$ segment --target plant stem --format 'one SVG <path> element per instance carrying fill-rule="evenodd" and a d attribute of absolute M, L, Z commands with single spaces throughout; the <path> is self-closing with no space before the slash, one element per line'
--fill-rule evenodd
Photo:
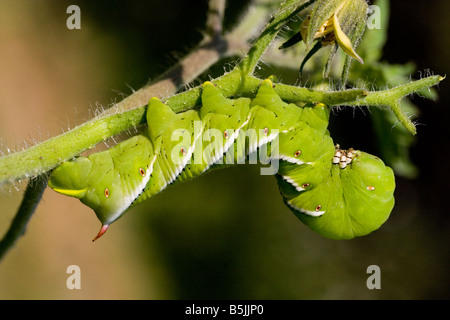
<path fill-rule="evenodd" d="M 21 204 L 15 217 L 12 222 L 10 227 L 0 242 L 0 261 L 21 236 L 25 233 L 27 225 L 38 204 L 47 185 L 47 176 L 30 179 Z"/>
<path fill-rule="evenodd" d="M 149 84 L 138 90 L 101 114 L 100 116 L 105 116 L 123 112 L 146 105 L 153 96 L 162 99 L 168 98 L 192 81 L 221 59 L 235 55 L 240 56 L 248 49 L 248 39 L 252 38 L 260 26 L 264 24 L 270 12 L 270 8 L 267 4 L 260 0 L 255 0 L 253 6 L 248 11 L 237 26 L 229 33 L 223 36 L 217 33 L 213 36 L 207 32 L 202 42 L 187 55 L 177 63 L 162 74 Z M 210 8 L 215 8 L 220 11 L 224 10 L 219 6 L 223 6 L 222 0 L 210 2 Z M 207 30 L 210 23 L 218 23 L 217 19 L 207 22 Z M 216 32 L 220 32 L 218 26 L 214 26 Z"/>
<path fill-rule="evenodd" d="M 51 139 L 23 151 L 5 156 L 0 158 L 0 183 L 21 179 L 38 175 L 50 170 L 61 162 L 69 159 L 92 147 L 97 143 L 123 131 L 130 129 L 146 122 L 145 116 L 146 105 L 127 112 L 110 116 L 95 119 L 64 134 Z M 332 106 L 373 106 L 378 107 L 385 106 L 390 107 L 402 123 L 411 133 L 415 134 L 415 126 L 408 117 L 399 107 L 398 101 L 403 97 L 426 88 L 436 85 L 444 78 L 440 76 L 432 76 L 420 80 L 411 82 L 385 91 L 369 92 L 359 89 L 353 89 L 334 92 L 321 91 L 281 84 L 277 84 L 275 89 L 282 99 L 288 102 L 311 102 L 316 103 L 320 102 Z M 255 94 L 262 80 L 252 76 L 241 78 L 240 72 L 235 70 L 213 81 L 223 92 L 225 96 L 245 95 L 250 96 Z M 194 107 L 200 105 L 201 87 L 196 87 L 188 91 L 173 96 L 165 101 L 175 112 L 181 112 Z"/>
<path fill-rule="evenodd" d="M 206 23 L 205 29 L 207 34 L 212 38 L 217 38 L 221 37 L 223 25 L 223 21 L 226 3 L 226 0 L 209 0 L 209 5 Z"/>
<path fill-rule="evenodd" d="M 67 160 L 96 145 L 98 142 L 103 141 L 121 132 L 145 123 L 145 113 L 146 109 L 142 107 L 127 112 L 106 117 L 98 118 L 94 119 L 63 134 L 53 138 L 20 152 L 13 153 L 0 158 L 0 183 L 10 181 L 10 182 L 39 175 L 44 173 L 54 168 L 60 162 Z"/>
<path fill-rule="evenodd" d="M 292 16 L 316 0 L 285 0 L 280 6 L 278 10 L 266 26 L 245 57 L 238 66 L 243 76 L 243 77 L 252 75 L 257 64 L 266 50 L 268 49 L 270 44 L 285 23 L 287 23 Z"/>
<path fill-rule="evenodd" d="M 420 90 L 434 86 L 445 78 L 441 76 L 438 75 L 425 78 L 405 84 L 396 87 L 388 90 L 374 92 L 370 92 L 367 96 L 362 99 L 357 100 L 348 104 L 352 106 L 360 106 L 389 107 L 396 116 L 401 124 L 413 135 L 417 132 L 414 124 L 405 112 L 401 109 L 400 100 L 404 97 Z"/>

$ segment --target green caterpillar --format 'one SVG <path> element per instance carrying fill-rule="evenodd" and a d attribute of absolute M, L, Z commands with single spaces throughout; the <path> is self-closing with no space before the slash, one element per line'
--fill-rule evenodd
<path fill-rule="evenodd" d="M 173 183 L 189 180 L 214 167 L 243 163 L 259 151 L 260 157 L 265 156 L 277 178 L 281 195 L 287 205 L 301 221 L 320 234 L 333 239 L 349 239 L 367 234 L 377 229 L 387 220 L 393 207 L 395 183 L 393 172 L 378 158 L 360 151 L 341 149 L 333 143 L 328 130 L 330 108 L 322 104 L 307 104 L 301 107 L 283 102 L 274 90 L 274 86 L 270 80 L 264 80 L 253 99 L 246 98 L 228 99 L 211 82 L 204 82 L 202 90 L 202 108 L 176 114 L 166 105 L 154 97 L 149 103 L 147 114 L 148 130 L 143 134 L 135 136 L 108 150 L 63 163 L 53 171 L 48 185 L 59 193 L 78 198 L 94 210 L 103 226 L 94 240 L 104 234 L 110 224 L 119 218 L 131 207 L 160 192 Z"/>

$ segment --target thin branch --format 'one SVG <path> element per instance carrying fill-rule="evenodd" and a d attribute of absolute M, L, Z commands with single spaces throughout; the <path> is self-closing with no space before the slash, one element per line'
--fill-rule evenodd
<path fill-rule="evenodd" d="M 29 221 L 34 212 L 36 207 L 39 202 L 46 187 L 48 178 L 44 177 L 31 178 L 26 189 L 23 200 L 14 219 L 11 224 L 9 229 L 0 242 L 0 262 L 9 250 L 13 247 L 16 242 L 25 232 Z"/>
<path fill-rule="evenodd" d="M 409 95 L 419 91 L 440 84 L 438 83 L 446 78 L 438 75 L 437 75 L 428 77 L 392 88 L 392 89 L 381 91 L 371 92 L 365 97 L 348 104 L 354 106 L 363 106 L 361 105 L 380 107 L 389 107 L 393 112 L 400 122 L 411 134 L 416 135 L 416 127 L 409 117 L 401 108 L 400 100 Z"/>
<path fill-rule="evenodd" d="M 209 0 L 209 6 L 206 23 L 206 32 L 212 39 L 216 38 L 220 38 L 222 34 L 224 13 L 225 11 L 226 0 Z"/>
<path fill-rule="evenodd" d="M 279 7 L 279 8 L 250 49 L 248 53 L 240 63 L 239 67 L 244 77 L 252 75 L 257 65 L 265 51 L 268 49 L 270 44 L 284 25 L 289 22 L 290 18 L 314 2 L 316 0 L 285 0 Z"/>
<path fill-rule="evenodd" d="M 271 9 L 262 0 L 256 0 L 251 8 L 244 15 L 237 26 L 229 33 L 220 37 L 212 37 L 207 33 L 201 43 L 186 56 L 176 64 L 150 83 L 132 94 L 101 114 L 100 117 L 127 111 L 146 105 L 152 97 L 157 97 L 163 99 L 170 97 L 185 86 L 190 83 L 214 64 L 224 58 L 236 55 L 240 56 L 247 52 L 249 46 L 247 41 L 252 38 L 267 19 Z M 217 8 L 218 12 L 224 11 L 224 1 L 212 1 L 209 6 Z M 213 22 L 207 20 L 207 25 L 211 23 L 218 24 L 218 18 Z M 216 30 L 218 33 L 219 29 L 216 25 Z"/>

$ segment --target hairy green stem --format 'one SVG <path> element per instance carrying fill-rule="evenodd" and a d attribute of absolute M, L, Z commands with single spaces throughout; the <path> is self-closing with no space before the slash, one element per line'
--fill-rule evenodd
<path fill-rule="evenodd" d="M 354 106 L 362 106 L 389 107 L 396 116 L 401 124 L 413 135 L 417 133 L 416 128 L 414 124 L 409 117 L 401 108 L 400 100 L 409 95 L 427 88 L 437 85 L 440 81 L 444 80 L 444 77 L 438 75 L 425 78 L 405 84 L 396 87 L 388 90 L 374 92 L 370 92 L 367 96 L 363 98 L 350 103 L 347 105 Z"/>
<path fill-rule="evenodd" d="M 0 184 L 40 175 L 52 169 L 60 163 L 73 157 L 101 142 L 123 131 L 130 129 L 146 122 L 145 116 L 146 108 L 145 104 L 137 108 L 121 113 L 96 118 L 61 135 L 34 146 L 26 150 L 5 156 L 0 158 Z M 415 133 L 415 128 L 412 122 L 400 108 L 398 102 L 404 96 L 439 83 L 442 77 L 433 76 L 388 90 L 377 92 L 368 92 L 358 89 L 329 92 L 280 84 L 276 84 L 276 90 L 282 99 L 289 102 L 321 102 L 331 106 L 348 105 L 389 106 L 397 116 L 399 120 L 410 132 Z M 309 5 L 311 1 L 302 0 L 298 1 L 287 0 L 281 6 L 278 12 L 267 25 L 246 56 L 234 70 L 212 81 L 222 90 L 225 96 L 253 95 L 257 90 L 261 80 L 252 75 L 254 68 L 264 52 L 274 38 L 284 22 L 302 7 Z M 165 101 L 176 113 L 200 106 L 201 87 L 195 87 L 185 92 L 172 96 Z"/>
<path fill-rule="evenodd" d="M 266 26 L 245 57 L 238 66 L 244 78 L 246 76 L 252 75 L 256 66 L 264 53 L 283 25 L 289 21 L 289 19 L 299 11 L 311 4 L 314 0 L 286 0 L 281 5 L 273 17 Z"/>
<path fill-rule="evenodd" d="M 92 148 L 95 144 L 119 133 L 145 123 L 146 105 L 126 112 L 92 120 L 74 129 L 21 152 L 8 155 L 0 158 L 0 183 L 31 177 L 47 172 L 63 161 L 70 159 L 87 149 Z M 332 106 L 371 106 L 380 107 L 385 106 L 390 107 L 397 116 L 399 120 L 410 132 L 415 133 L 415 126 L 408 117 L 399 107 L 398 101 L 404 96 L 438 84 L 443 78 L 439 76 L 432 76 L 420 80 L 411 82 L 388 90 L 373 92 L 369 92 L 359 89 L 354 89 L 339 91 L 323 91 L 281 84 L 277 84 L 275 89 L 282 99 L 289 102 L 305 102 L 322 103 Z M 234 96 L 238 95 L 251 96 L 255 94 L 262 80 L 252 76 L 241 78 L 239 71 L 233 71 L 213 81 L 223 91 L 226 96 Z M 175 112 L 181 112 L 200 105 L 201 87 L 196 87 L 188 91 L 173 96 L 165 101 Z"/>
<path fill-rule="evenodd" d="M 63 134 L 36 145 L 25 150 L 7 155 L 0 158 L 0 183 L 32 177 L 42 174 L 52 169 L 59 163 L 69 159 L 94 146 L 99 142 L 103 141 L 121 132 L 145 123 L 145 113 L 146 109 L 142 107 L 127 112 L 106 117 L 98 118 L 94 119 Z"/>

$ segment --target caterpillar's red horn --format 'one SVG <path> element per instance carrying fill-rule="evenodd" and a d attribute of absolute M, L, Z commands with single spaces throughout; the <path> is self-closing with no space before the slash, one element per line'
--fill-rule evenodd
<path fill-rule="evenodd" d="M 99 232 L 96 237 L 92 240 L 93 242 L 102 236 L 107 230 L 109 226 L 110 225 L 105 224 L 104 226 L 103 224 Z"/>

